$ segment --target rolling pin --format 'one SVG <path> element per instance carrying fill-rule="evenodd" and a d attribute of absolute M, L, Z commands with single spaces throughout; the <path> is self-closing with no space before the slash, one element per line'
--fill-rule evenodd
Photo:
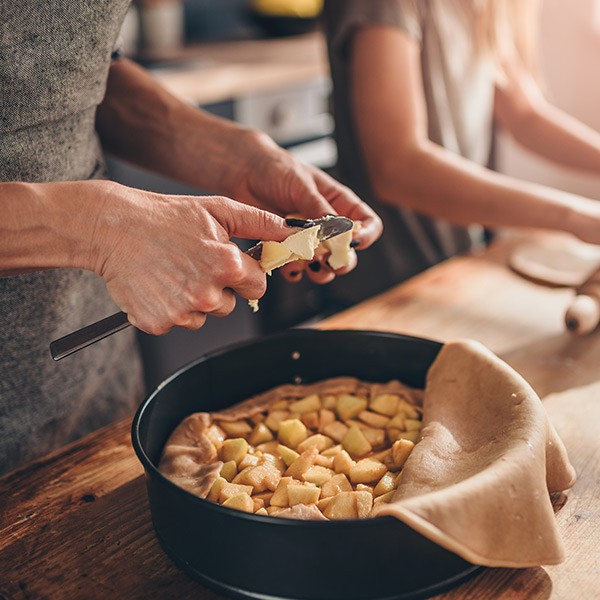
<path fill-rule="evenodd" d="M 598 269 L 580 286 L 576 289 L 576 293 L 575 297 L 569 306 L 565 314 L 565 324 L 568 330 L 578 335 L 584 335 L 590 333 L 596 329 L 600 323 L 600 269 Z"/>

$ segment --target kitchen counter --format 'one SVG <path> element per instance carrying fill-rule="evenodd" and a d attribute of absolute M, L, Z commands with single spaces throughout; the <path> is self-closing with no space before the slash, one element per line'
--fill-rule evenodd
<path fill-rule="evenodd" d="M 198 105 L 205 105 L 243 96 L 298 86 L 318 80 L 328 79 L 329 74 L 325 43 L 321 33 L 312 33 L 304 35 L 282 38 L 192 45 L 168 57 L 163 57 L 160 68 L 154 67 L 152 71 L 156 78 L 174 94 Z"/>
<path fill-rule="evenodd" d="M 44 598 L 213 599 L 222 598 L 179 571 L 159 546 L 152 529 L 143 472 L 130 444 L 130 419 L 122 420 L 0 479 L 0 599 Z M 505 267 L 506 256 L 516 242 L 507 239 L 478 255 L 452 259 L 381 295 L 321 323 L 319 327 L 387 330 L 444 340 L 466 337 L 480 340 L 526 377 L 541 396 L 598 381 L 600 377 L 600 332 L 578 339 L 565 332 L 561 318 L 572 294 L 571 290 L 543 288 L 520 278 Z M 562 565 L 524 569 L 487 569 L 440 599 L 510 598 L 514 599 L 551 598 L 564 599 L 597 597 L 600 586 L 600 555 L 597 544 L 600 527 L 600 444 L 599 440 L 600 402 L 587 402 L 583 409 L 551 399 L 544 404 L 566 447 L 579 476 L 574 488 L 554 499 L 558 527 L 566 547 L 567 559 Z"/>

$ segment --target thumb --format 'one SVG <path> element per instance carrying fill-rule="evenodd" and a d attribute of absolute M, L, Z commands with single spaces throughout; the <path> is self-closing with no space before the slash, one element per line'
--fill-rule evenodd
<path fill-rule="evenodd" d="M 221 198 L 221 202 L 215 207 L 213 214 L 226 231 L 229 237 L 236 237 L 245 239 L 269 241 L 282 241 L 295 232 L 296 228 L 288 226 L 283 218 L 273 213 L 234 201 L 228 198 Z"/>

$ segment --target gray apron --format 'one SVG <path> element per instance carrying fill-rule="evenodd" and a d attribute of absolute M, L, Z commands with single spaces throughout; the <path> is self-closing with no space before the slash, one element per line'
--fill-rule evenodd
<path fill-rule="evenodd" d="M 122 332 L 57 363 L 51 359 L 48 348 L 51 340 L 118 310 L 109 297 L 102 279 L 91 272 L 77 269 L 53 269 L 24 275 L 0 278 L 0 473 L 35 458 L 131 412 L 143 395 L 141 363 L 133 330 Z M 100 178 L 104 172 L 101 150 L 94 126 L 95 112 L 104 95 L 111 56 L 130 0 L 0 0 L 0 181 L 46 182 Z"/>

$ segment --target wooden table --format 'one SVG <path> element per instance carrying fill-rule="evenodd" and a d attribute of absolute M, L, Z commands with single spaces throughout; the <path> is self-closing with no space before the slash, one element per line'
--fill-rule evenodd
<path fill-rule="evenodd" d="M 143 474 L 130 444 L 129 418 L 114 424 L 0 479 L 0 598 L 15 599 L 49 598 L 212 599 L 220 598 L 178 570 L 160 548 L 152 530 Z M 354 328 L 388 330 L 442 339 L 469 337 L 480 340 L 524 375 L 542 396 L 599 380 L 600 333 L 577 339 L 563 331 L 562 316 L 572 291 L 542 288 L 519 278 L 504 266 L 506 256 L 514 242 L 503 242 L 478 256 L 453 259 L 376 298 L 321 323 L 322 328 Z M 567 559 L 562 565 L 521 570 L 487 569 L 467 583 L 440 597 L 476 599 L 597 598 L 600 593 L 600 487 L 600 398 L 573 404 L 551 400 L 545 406 L 564 441 L 580 477 L 572 490 L 563 495 L 557 506 L 557 521 L 567 549 Z"/>

